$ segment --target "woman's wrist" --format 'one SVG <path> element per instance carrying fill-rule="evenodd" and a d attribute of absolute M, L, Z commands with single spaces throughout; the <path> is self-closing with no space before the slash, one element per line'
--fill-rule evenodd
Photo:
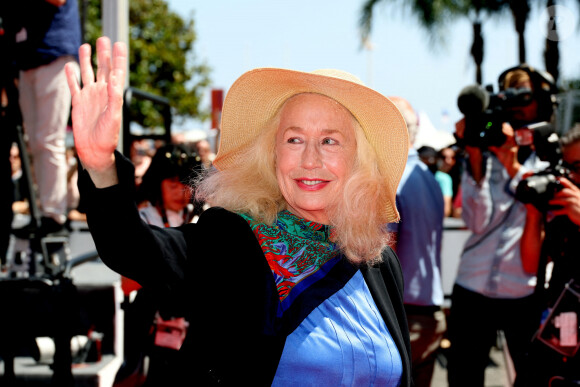
<path fill-rule="evenodd" d="M 112 154 L 112 161 L 109 165 L 102 168 L 86 168 L 96 188 L 106 188 L 118 184 L 119 182 L 115 160 L 115 156 Z"/>

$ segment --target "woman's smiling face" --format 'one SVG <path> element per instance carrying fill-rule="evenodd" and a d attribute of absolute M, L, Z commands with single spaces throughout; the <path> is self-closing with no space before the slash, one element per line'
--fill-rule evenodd
<path fill-rule="evenodd" d="M 332 203 L 341 198 L 345 182 L 350 175 L 356 158 L 356 142 L 353 118 L 347 109 L 330 98 L 316 94 L 299 94 L 286 102 L 281 111 L 276 140 L 276 172 L 279 186 L 291 212 L 308 220 L 328 224 L 327 210 Z"/>

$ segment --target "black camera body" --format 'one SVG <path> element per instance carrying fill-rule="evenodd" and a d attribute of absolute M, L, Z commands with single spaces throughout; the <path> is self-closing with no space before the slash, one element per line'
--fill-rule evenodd
<path fill-rule="evenodd" d="M 527 106 L 533 101 L 537 101 L 536 114 L 537 121 L 551 121 L 557 102 L 556 95 L 558 90 L 553 78 L 549 73 L 535 69 L 527 64 L 521 64 L 506 70 L 498 77 L 499 92 L 494 94 L 492 84 L 484 88 L 479 85 L 467 86 L 461 91 L 457 102 L 459 110 L 465 115 L 466 125 L 463 142 L 466 145 L 479 147 L 483 150 L 491 146 L 502 146 L 506 139 L 502 131 L 502 123 L 509 122 L 515 130 L 528 123 L 515 120 L 511 111 L 515 107 Z M 506 78 L 515 71 L 522 71 L 528 74 L 532 89 L 524 88 L 508 88 L 506 84 Z"/>
<path fill-rule="evenodd" d="M 491 146 L 500 146 L 505 142 L 506 138 L 502 131 L 502 123 L 510 121 L 511 117 L 510 108 L 529 105 L 533 99 L 532 89 L 522 88 L 517 89 L 513 88 L 506 89 L 494 94 L 483 88 L 479 85 L 472 85 L 464 88 L 459 95 L 457 103 L 460 111 L 464 114 L 465 120 L 465 130 L 463 140 L 465 145 L 472 146 L 476 146 L 482 149 L 486 149 Z"/>
<path fill-rule="evenodd" d="M 515 195 L 516 199 L 525 204 L 533 204 L 539 211 L 544 212 L 548 211 L 551 207 L 547 204 L 554 196 L 558 192 L 563 188 L 557 177 L 563 177 L 570 178 L 570 172 L 562 163 L 562 151 L 559 142 L 559 138 L 555 131 L 554 126 L 548 123 L 539 123 L 523 128 L 533 131 L 533 141 L 537 155 L 541 160 L 549 162 L 549 166 L 545 169 L 530 176 L 520 182 L 517 187 Z"/>
<path fill-rule="evenodd" d="M 551 209 L 548 203 L 563 187 L 557 177 L 564 177 L 568 178 L 570 173 L 568 169 L 558 164 L 528 177 L 520 182 L 517 187 L 515 195 L 516 199 L 525 204 L 532 204 L 540 211 L 544 213 Z"/>

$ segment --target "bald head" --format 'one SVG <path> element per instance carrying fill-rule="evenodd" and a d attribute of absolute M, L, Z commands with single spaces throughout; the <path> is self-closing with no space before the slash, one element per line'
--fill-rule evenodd
<path fill-rule="evenodd" d="M 409 136 L 409 141 L 410 145 L 414 144 L 416 136 L 418 129 L 418 117 L 415 111 L 410 103 L 405 99 L 401 97 L 396 96 L 392 96 L 388 98 L 394 103 L 401 113 L 406 123 Z"/>

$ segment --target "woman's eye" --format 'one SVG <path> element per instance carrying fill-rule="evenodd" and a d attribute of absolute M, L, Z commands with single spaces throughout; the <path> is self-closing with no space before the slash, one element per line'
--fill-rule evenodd
<path fill-rule="evenodd" d="M 326 145 L 336 145 L 338 142 L 335 140 L 331 138 L 327 138 L 323 139 L 322 143 Z"/>
<path fill-rule="evenodd" d="M 292 138 L 288 138 L 287 142 L 291 144 L 297 144 L 301 142 L 301 140 L 299 138 L 295 137 L 290 137 Z"/>

